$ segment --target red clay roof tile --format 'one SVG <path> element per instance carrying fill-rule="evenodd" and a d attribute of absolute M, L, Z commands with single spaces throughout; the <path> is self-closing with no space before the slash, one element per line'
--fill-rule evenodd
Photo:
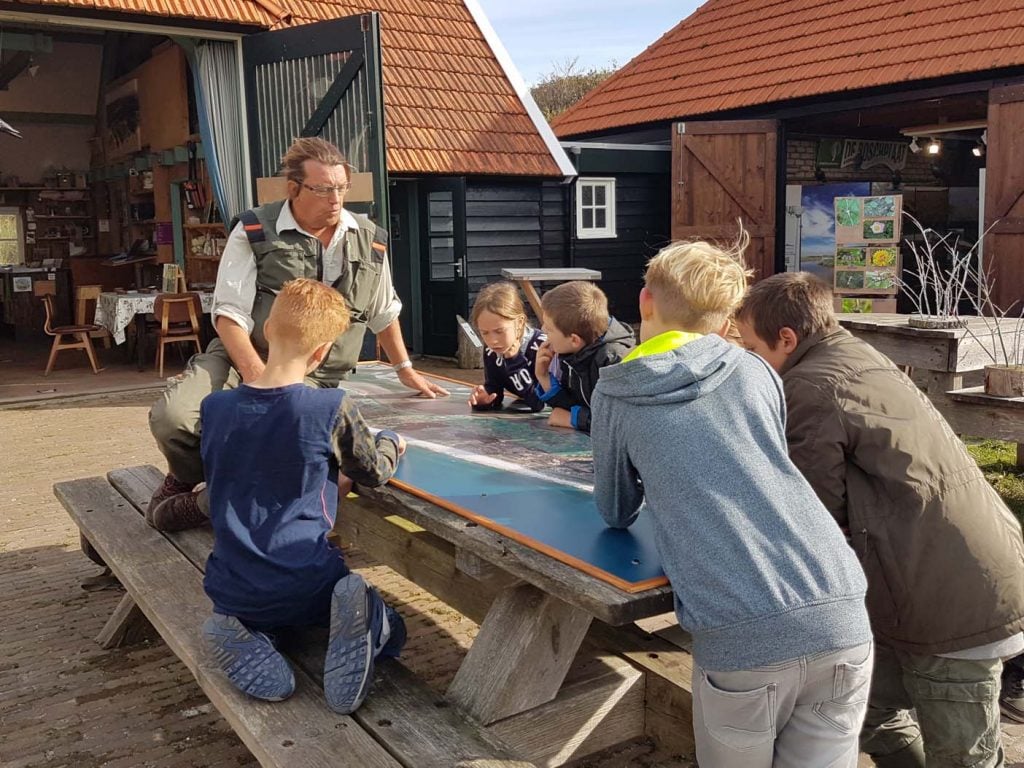
<path fill-rule="evenodd" d="M 778 101 L 1024 64 L 1024 5 L 1014 0 L 777 0 L 710 0 L 553 122 L 556 134 L 564 137 L 703 115 Z"/>
<path fill-rule="evenodd" d="M 382 52 L 388 164 L 391 173 L 489 174 L 509 175 L 562 176 L 558 166 L 526 111 L 463 0 L 294 0 L 273 0 L 259 4 L 256 0 L 25 0 L 43 5 L 238 24 L 269 29 L 331 19 L 377 10 L 382 16 Z M 277 5 L 289 16 L 283 21 L 267 10 Z"/>

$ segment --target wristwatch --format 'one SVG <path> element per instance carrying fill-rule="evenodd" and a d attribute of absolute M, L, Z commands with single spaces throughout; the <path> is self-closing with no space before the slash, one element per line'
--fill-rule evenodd
<path fill-rule="evenodd" d="M 404 361 L 397 363 L 392 366 L 394 371 L 398 372 L 404 369 L 413 367 L 413 362 L 409 359 L 404 360 Z"/>

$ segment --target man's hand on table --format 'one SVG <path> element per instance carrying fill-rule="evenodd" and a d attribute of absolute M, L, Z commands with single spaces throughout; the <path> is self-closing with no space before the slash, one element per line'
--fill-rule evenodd
<path fill-rule="evenodd" d="M 450 393 L 442 387 L 432 382 L 420 374 L 414 368 L 408 367 L 398 371 L 398 377 L 403 385 L 411 389 L 418 390 L 421 396 L 433 399 L 439 396 L 446 396 Z"/>

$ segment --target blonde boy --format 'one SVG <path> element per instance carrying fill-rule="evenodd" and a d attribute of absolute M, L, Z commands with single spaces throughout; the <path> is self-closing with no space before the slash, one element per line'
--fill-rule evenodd
<path fill-rule="evenodd" d="M 640 297 L 641 343 L 622 363 L 603 369 L 594 395 L 592 432 L 597 506 L 610 527 L 630 526 L 644 506 L 655 529 L 662 566 L 675 591 L 678 622 L 694 637 L 694 725 L 698 763 L 716 768 L 823 767 L 852 768 L 857 764 L 857 734 L 863 717 L 872 660 L 871 636 L 864 604 L 865 580 L 841 533 L 786 454 L 782 392 L 778 378 L 763 360 L 724 340 L 730 316 L 745 292 L 747 275 L 739 260 L 742 246 L 728 252 L 704 242 L 669 245 L 650 262 Z"/>
<path fill-rule="evenodd" d="M 201 449 L 215 539 L 203 583 L 215 611 L 202 627 L 207 643 L 225 674 L 239 689 L 256 698 L 279 701 L 294 692 L 295 680 L 289 665 L 266 634 L 291 626 L 330 625 L 330 637 L 325 660 L 324 689 L 328 705 L 337 712 L 348 713 L 360 706 L 371 682 L 374 656 L 397 656 L 406 635 L 401 619 L 358 574 L 349 572 L 341 552 L 327 539 L 337 513 L 339 472 L 358 483 L 377 486 L 391 478 L 405 443 L 392 432 L 371 433 L 353 403 L 341 389 L 313 389 L 303 379 L 323 361 L 336 337 L 349 325 L 348 312 L 342 296 L 318 281 L 302 279 L 287 282 L 276 298 L 264 329 L 270 351 L 265 369 L 253 382 L 207 396 L 201 407 L 202 430 Z"/>

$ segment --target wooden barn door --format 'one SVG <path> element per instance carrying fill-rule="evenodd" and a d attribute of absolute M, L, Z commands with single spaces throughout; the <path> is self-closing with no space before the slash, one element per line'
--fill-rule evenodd
<path fill-rule="evenodd" d="M 755 270 L 757 280 L 775 273 L 777 156 L 778 124 L 774 121 L 725 121 L 677 123 L 673 133 L 672 198 L 672 236 L 674 240 L 699 238 L 730 243 L 737 236 L 739 219 L 750 235 L 752 243 L 746 255 L 748 265 Z"/>
<path fill-rule="evenodd" d="M 984 241 L 984 267 L 994 281 L 993 299 L 998 308 L 1007 309 L 1017 302 L 1013 315 L 1021 314 L 1021 303 L 1024 298 L 1024 138 L 1019 127 L 1024 124 L 1024 82 L 991 89 L 989 93 L 987 136 L 985 195 L 985 229 L 991 228 Z"/>
<path fill-rule="evenodd" d="M 252 167 L 255 178 L 274 176 L 278 172 L 281 156 L 296 137 L 321 137 L 337 145 L 346 155 L 352 172 L 372 175 L 372 194 L 355 186 L 347 198 L 345 207 L 366 214 L 381 226 L 388 227 L 388 183 L 385 152 L 379 13 L 369 13 L 246 36 L 242 39 Z"/>

